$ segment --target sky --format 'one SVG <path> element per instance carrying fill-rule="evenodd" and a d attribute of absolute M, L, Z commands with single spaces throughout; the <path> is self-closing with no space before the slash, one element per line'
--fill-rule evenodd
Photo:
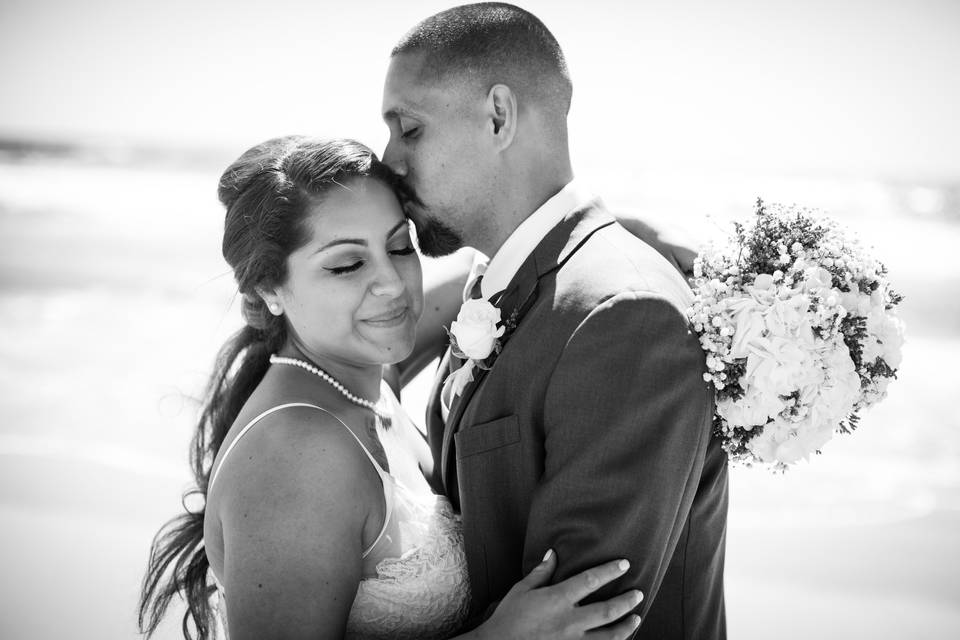
<path fill-rule="evenodd" d="M 544 21 L 565 49 L 575 86 L 570 122 L 574 161 L 649 169 L 730 169 L 956 180 L 960 171 L 960 3 L 955 0 L 778 0 L 579 2 L 537 0 L 521 3 Z M 354 137 L 381 151 L 387 135 L 380 118 L 380 94 L 391 46 L 412 24 L 450 4 L 430 1 L 359 2 L 206 0 L 0 0 L 0 136 L 52 140 L 125 141 L 244 149 L 268 137 L 292 133 Z"/>

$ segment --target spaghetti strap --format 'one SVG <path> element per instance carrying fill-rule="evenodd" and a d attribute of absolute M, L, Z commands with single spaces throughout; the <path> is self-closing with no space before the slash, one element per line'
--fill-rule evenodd
<path fill-rule="evenodd" d="M 217 467 L 214 471 L 208 484 L 207 491 L 209 493 L 219 473 L 232 450 L 241 439 L 254 425 L 267 416 L 282 409 L 294 407 L 310 407 L 328 414 L 337 420 L 354 439 L 364 452 L 379 475 L 384 489 L 385 511 L 384 522 L 380 532 L 371 545 L 362 553 L 361 557 L 365 558 L 379 542 L 387 530 L 393 511 L 393 500 L 386 494 L 393 486 L 388 482 L 393 478 L 380 465 L 356 434 L 347 426 L 345 422 L 332 412 L 319 406 L 308 403 L 301 403 L 288 403 L 275 406 L 259 414 L 243 427 L 224 452 Z"/>
<path fill-rule="evenodd" d="M 208 484 L 207 490 L 208 494 L 212 488 L 219 473 L 229 455 L 235 446 L 250 429 L 263 418 L 275 412 L 285 408 L 300 406 L 317 408 L 322 410 L 322 408 L 306 403 L 288 403 L 272 407 L 258 415 L 245 425 L 228 446 L 220 460 L 219 464 L 214 471 Z"/>

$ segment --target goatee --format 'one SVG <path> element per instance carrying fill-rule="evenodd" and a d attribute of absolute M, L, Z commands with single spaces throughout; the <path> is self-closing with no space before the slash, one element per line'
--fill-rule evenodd
<path fill-rule="evenodd" d="M 452 254 L 465 246 L 462 237 L 451 227 L 440 221 L 430 218 L 420 220 L 413 218 L 417 236 L 418 244 L 422 253 L 429 257 L 439 257 Z"/>

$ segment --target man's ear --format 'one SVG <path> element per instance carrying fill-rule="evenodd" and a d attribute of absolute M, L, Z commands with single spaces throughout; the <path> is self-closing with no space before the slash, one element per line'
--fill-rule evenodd
<path fill-rule="evenodd" d="M 506 85 L 496 84 L 489 90 L 486 103 L 489 119 L 490 130 L 497 140 L 495 145 L 502 150 L 510 146 L 516 133 L 518 117 L 518 112 L 516 96 L 512 90 Z"/>

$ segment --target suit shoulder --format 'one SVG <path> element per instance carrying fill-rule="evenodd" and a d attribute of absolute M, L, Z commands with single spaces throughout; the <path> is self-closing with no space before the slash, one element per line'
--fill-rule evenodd
<path fill-rule="evenodd" d="M 677 269 L 654 249 L 629 232 L 617 222 L 598 230 L 564 265 L 557 276 L 557 295 L 581 297 L 583 303 L 594 306 L 622 293 L 634 293 L 665 300 L 683 313 L 692 304 L 693 295 L 687 282 Z"/>

